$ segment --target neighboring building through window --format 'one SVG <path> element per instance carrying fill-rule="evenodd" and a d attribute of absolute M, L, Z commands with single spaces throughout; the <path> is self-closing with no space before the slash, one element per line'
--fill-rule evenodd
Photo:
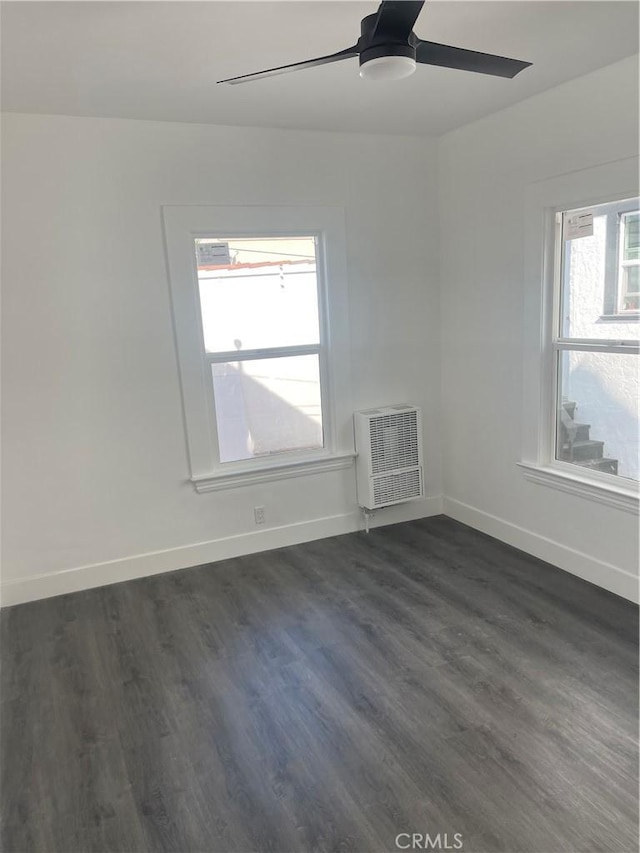
<path fill-rule="evenodd" d="M 638 383 L 639 302 L 638 275 L 639 267 L 638 198 L 581 209 L 560 211 L 556 216 L 556 256 L 553 384 L 554 388 L 555 460 L 577 466 L 583 473 L 590 471 L 639 480 Z"/>
<path fill-rule="evenodd" d="M 223 463 L 296 451 L 322 449 L 323 439 L 320 301 L 318 291 L 317 246 L 314 236 L 221 238 L 213 236 L 195 239 L 201 319 L 205 354 L 213 389 L 219 459 Z"/>

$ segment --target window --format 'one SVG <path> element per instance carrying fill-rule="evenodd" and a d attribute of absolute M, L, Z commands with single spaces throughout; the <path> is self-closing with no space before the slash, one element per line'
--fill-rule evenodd
<path fill-rule="evenodd" d="M 344 467 L 353 460 L 345 252 L 342 210 L 331 208 L 166 206 L 163 210 L 172 302 L 192 481 L 198 492 Z"/>
<path fill-rule="evenodd" d="M 601 322 L 616 322 L 622 320 L 640 320 L 640 247 L 638 199 L 631 199 L 597 206 L 595 210 L 594 226 L 606 241 L 606 247 L 602 247 L 601 256 L 605 263 L 604 270 L 604 295 Z"/>
<path fill-rule="evenodd" d="M 639 510 L 638 466 L 638 399 L 640 324 L 633 297 L 638 237 L 638 157 L 633 157 L 532 182 L 525 190 L 525 227 L 523 339 L 523 396 L 520 469 L 526 480 L 637 515 Z"/>
<path fill-rule="evenodd" d="M 553 337 L 555 393 L 555 461 L 579 467 L 584 472 L 595 472 L 638 480 L 639 453 L 637 396 L 638 386 L 638 324 L 622 315 L 615 325 L 599 323 L 608 270 L 615 269 L 618 288 L 618 311 L 622 314 L 635 312 L 633 297 L 638 267 L 638 198 L 588 208 L 561 211 L 556 214 L 556 286 L 557 320 Z"/>
<path fill-rule="evenodd" d="M 622 214 L 620 221 L 619 261 L 618 270 L 618 312 L 623 313 L 640 312 L 640 211 L 636 211 Z"/>

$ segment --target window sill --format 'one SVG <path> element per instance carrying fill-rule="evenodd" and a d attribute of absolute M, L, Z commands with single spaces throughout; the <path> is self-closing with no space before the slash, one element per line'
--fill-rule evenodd
<path fill-rule="evenodd" d="M 640 320 L 640 313 L 636 311 L 630 312 L 611 314 L 604 314 L 600 316 L 596 322 L 599 323 L 638 323 Z"/>
<path fill-rule="evenodd" d="M 207 475 L 191 477 L 191 481 L 198 493 L 204 493 L 251 485 L 278 480 L 344 469 L 351 466 L 355 457 L 355 453 L 345 453 L 320 458 L 273 463 L 268 465 L 257 463 L 255 467 L 234 470 Z"/>
<path fill-rule="evenodd" d="M 639 492 L 632 487 L 628 488 L 622 488 L 599 483 L 585 477 L 551 467 L 537 466 L 527 463 L 517 463 L 527 480 L 613 507 L 637 515 L 639 511 Z"/>

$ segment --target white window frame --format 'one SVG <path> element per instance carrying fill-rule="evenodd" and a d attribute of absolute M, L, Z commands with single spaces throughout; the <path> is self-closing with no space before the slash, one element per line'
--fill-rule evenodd
<path fill-rule="evenodd" d="M 163 207 L 164 231 L 190 470 L 190 480 L 199 493 L 345 468 L 352 464 L 354 456 L 351 406 L 350 356 L 344 213 L 341 208 L 327 207 L 168 205 Z M 220 462 L 210 363 L 222 360 L 238 361 L 239 353 L 206 353 L 201 320 L 195 240 L 213 236 L 219 238 L 312 236 L 316 238 L 320 332 L 320 345 L 271 348 L 242 352 L 242 357 L 275 357 L 318 352 L 319 358 L 324 447 L 317 450 L 290 451 L 233 462 Z"/>
<path fill-rule="evenodd" d="M 524 287 L 522 456 L 518 464 L 525 478 L 533 482 L 606 504 L 638 515 L 638 484 L 603 472 L 592 471 L 555 458 L 556 412 L 558 389 L 557 364 L 558 352 L 566 348 L 594 351 L 630 352 L 628 346 L 618 341 L 566 341 L 559 336 L 559 277 L 556 273 L 562 248 L 558 235 L 558 212 L 583 208 L 638 196 L 638 157 L 633 157 L 528 185 L 525 194 L 525 276 Z"/>

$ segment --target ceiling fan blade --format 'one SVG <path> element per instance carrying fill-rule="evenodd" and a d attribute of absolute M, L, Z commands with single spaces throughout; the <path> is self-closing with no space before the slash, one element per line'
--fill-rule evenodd
<path fill-rule="evenodd" d="M 403 40 L 408 38 L 426 0 L 383 0 L 376 14 L 377 18 L 374 24 L 371 37 L 374 44 L 379 40 L 387 39 L 389 36 Z"/>
<path fill-rule="evenodd" d="M 495 55 L 419 40 L 416 47 L 416 62 L 421 63 L 509 78 L 513 78 L 525 68 L 531 66 L 532 63 Z"/>
<path fill-rule="evenodd" d="M 262 71 L 218 81 L 216 83 L 229 83 L 233 85 L 287 73 L 294 71 L 318 66 L 339 61 L 352 57 L 359 56 L 358 46 L 354 46 L 333 54 L 309 60 L 277 67 Z"/>

